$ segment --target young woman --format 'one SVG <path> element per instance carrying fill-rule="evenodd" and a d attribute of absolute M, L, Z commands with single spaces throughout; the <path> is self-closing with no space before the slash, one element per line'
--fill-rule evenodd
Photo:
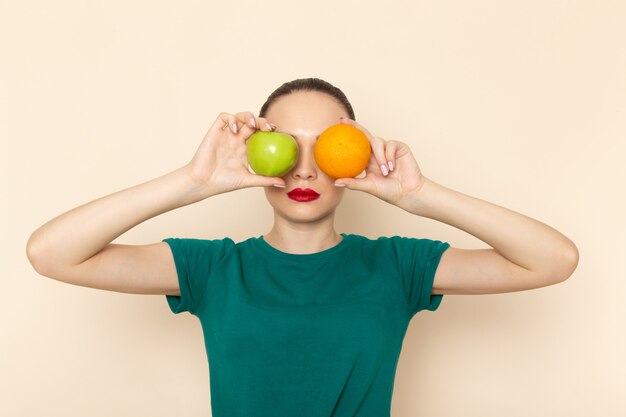
<path fill-rule="evenodd" d="M 554 229 L 532 218 L 450 189 L 424 176 L 407 144 L 374 136 L 356 121 L 352 107 L 341 90 L 320 79 L 300 79 L 281 85 L 268 99 L 257 118 L 249 112 L 219 114 L 189 164 L 163 176 L 77 207 L 49 221 L 33 233 L 26 248 L 29 260 L 40 274 L 72 284 L 121 292 L 165 295 L 173 313 L 188 311 L 201 320 L 210 367 L 212 413 L 215 417 L 252 416 L 389 416 L 396 365 L 409 321 L 419 310 L 437 310 L 444 294 L 483 294 L 519 291 L 551 285 L 567 280 L 578 264 L 578 251 L 573 242 Z M 261 186 L 274 210 L 274 225 L 267 234 L 236 243 L 229 238 L 209 240 L 167 238 L 162 242 L 145 245 L 111 244 L 118 235 L 157 215 L 228 191 Z M 335 231 L 334 216 L 346 188 L 371 194 L 410 213 L 434 219 L 466 231 L 490 245 L 490 249 L 468 250 L 455 248 L 442 241 L 397 236 L 374 239 Z M 317 168 L 312 151 L 317 138 L 329 125 L 349 123 L 367 133 L 373 153 L 364 177 L 333 180 Z M 245 154 L 247 138 L 257 130 L 287 132 L 296 138 L 300 153 L 296 166 L 283 177 L 263 177 L 250 173 Z M 319 197 L 306 202 L 293 196 L 307 188 Z"/>

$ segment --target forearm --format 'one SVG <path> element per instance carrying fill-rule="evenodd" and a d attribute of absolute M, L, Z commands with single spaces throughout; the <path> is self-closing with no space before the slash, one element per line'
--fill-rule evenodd
<path fill-rule="evenodd" d="M 426 178 L 423 186 L 418 193 L 405 199 L 402 208 L 414 214 L 440 221 L 469 233 L 491 246 L 503 256 L 512 262 L 531 271 L 550 273 L 562 269 L 563 265 L 571 265 L 573 258 L 577 263 L 578 252 L 573 242 L 555 229 L 541 222 L 503 207 L 461 193 L 445 187 Z"/>
<path fill-rule="evenodd" d="M 131 228 L 151 218 L 176 208 L 196 202 L 207 197 L 201 195 L 183 167 L 162 176 L 87 203 L 62 214 L 44 224 L 31 235 L 27 247 L 28 256 L 33 264 L 53 262 L 57 265 L 77 265 L 88 259 L 100 251 L 113 240 Z"/>

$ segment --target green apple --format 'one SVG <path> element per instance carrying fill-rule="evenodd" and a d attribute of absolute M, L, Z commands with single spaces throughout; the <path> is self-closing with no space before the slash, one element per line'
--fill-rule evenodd
<path fill-rule="evenodd" d="M 256 174 L 266 176 L 281 176 L 287 173 L 297 162 L 299 151 L 296 140 L 292 136 L 285 133 L 276 132 L 256 131 L 247 139 L 246 150 L 247 158 L 251 168 Z"/>

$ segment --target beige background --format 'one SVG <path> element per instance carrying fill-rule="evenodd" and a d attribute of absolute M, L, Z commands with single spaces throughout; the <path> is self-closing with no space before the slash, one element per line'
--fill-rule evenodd
<path fill-rule="evenodd" d="M 626 276 L 623 261 L 626 204 L 623 160 L 626 155 L 626 4 L 622 1 L 501 1 L 305 2 L 284 1 L 200 2 L 196 1 L 0 1 L 0 112 L 2 216 L 3 299 L 0 305 L 0 403 L 5 416 L 210 416 L 208 370 L 199 321 L 189 314 L 173 315 L 162 296 L 129 295 L 72 286 L 38 276 L 26 261 L 25 246 L 29 234 L 43 222 L 77 205 L 169 172 L 187 162 L 219 112 L 258 111 L 267 96 L 283 82 L 302 77 L 320 77 L 340 87 L 352 101 L 358 120 L 377 136 L 408 142 L 425 174 L 436 182 L 528 215 L 555 227 L 579 245 L 580 266 L 564 284 L 526 292 L 477 296 L 446 296 L 438 312 L 418 314 L 411 323 L 398 366 L 392 410 L 393 417 L 625 416 L 626 356 Z M 150 243 L 169 236 L 242 239 L 269 231 L 273 215 L 260 187 L 226 194 L 150 219 L 119 238 L 118 243 Z M 462 248 L 483 248 L 486 244 L 456 228 L 410 214 L 366 194 L 348 190 L 337 214 L 337 230 L 374 237 L 394 234 L 440 239 Z"/>

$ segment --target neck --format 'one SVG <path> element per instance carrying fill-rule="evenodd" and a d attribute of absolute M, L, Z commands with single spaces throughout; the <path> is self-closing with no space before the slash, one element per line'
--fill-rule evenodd
<path fill-rule="evenodd" d="M 320 252 L 331 248 L 335 246 L 342 240 L 342 236 L 335 231 L 333 223 L 333 217 L 321 221 L 321 223 L 290 223 L 286 221 L 275 221 L 274 225 L 270 232 L 263 236 L 264 240 L 273 247 L 283 252 L 295 254 L 307 254 Z"/>

